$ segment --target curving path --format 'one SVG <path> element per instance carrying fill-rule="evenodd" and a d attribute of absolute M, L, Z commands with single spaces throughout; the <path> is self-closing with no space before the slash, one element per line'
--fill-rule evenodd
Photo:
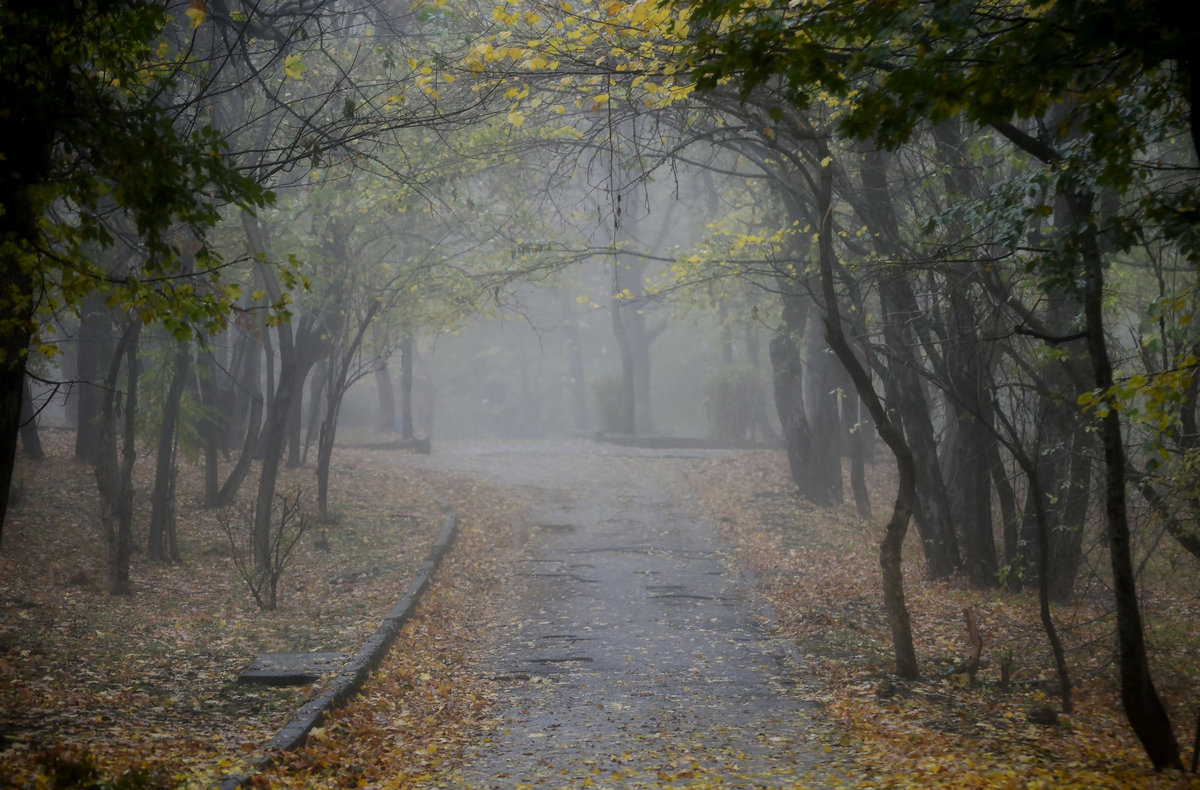
<path fill-rule="evenodd" d="M 786 643 L 772 637 L 769 616 L 746 576 L 733 568 L 714 528 L 693 516 L 679 500 L 685 470 L 714 451 L 646 451 L 579 442 L 441 448 L 423 463 L 530 489 L 532 535 L 504 621 L 480 625 L 494 630 L 494 646 L 480 669 L 495 685 L 502 715 L 488 738 L 475 746 L 447 783 L 471 788 L 534 786 L 561 787 L 780 787 L 796 783 L 824 757 L 808 718 L 812 708 L 794 679 L 802 669 L 785 661 Z"/>

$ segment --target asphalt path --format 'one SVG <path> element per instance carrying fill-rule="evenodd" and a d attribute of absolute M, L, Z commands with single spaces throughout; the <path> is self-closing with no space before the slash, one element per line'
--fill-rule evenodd
<path fill-rule="evenodd" d="M 686 471 L 716 451 L 652 451 L 581 442 L 461 446 L 440 449 L 424 463 L 519 488 L 533 506 L 527 514 L 531 537 L 501 619 L 480 626 L 493 631 L 493 646 L 478 668 L 497 691 L 500 717 L 446 782 L 463 787 L 785 787 L 803 783 L 824 757 L 810 719 L 814 707 L 805 698 L 804 666 L 795 662 L 786 642 L 773 636 L 770 613 L 713 528 L 687 506 Z"/>

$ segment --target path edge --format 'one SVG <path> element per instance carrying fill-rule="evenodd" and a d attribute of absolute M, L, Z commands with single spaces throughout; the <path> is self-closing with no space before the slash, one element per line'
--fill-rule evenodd
<path fill-rule="evenodd" d="M 430 490 L 429 495 L 442 511 L 442 524 L 434 542 L 403 595 L 340 671 L 329 683 L 324 692 L 300 707 L 289 722 L 261 747 L 261 752 L 249 760 L 251 767 L 247 772 L 226 775 L 209 786 L 211 790 L 236 790 L 244 786 L 256 772 L 270 765 L 281 752 L 292 751 L 302 746 L 313 729 L 321 725 L 326 715 L 352 699 L 389 650 L 403 626 L 413 614 L 421 598 L 433 581 L 433 577 L 457 536 L 458 516 L 449 502 Z"/>

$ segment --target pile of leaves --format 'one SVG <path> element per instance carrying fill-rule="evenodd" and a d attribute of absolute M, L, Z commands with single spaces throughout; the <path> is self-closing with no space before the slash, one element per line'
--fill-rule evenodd
<path fill-rule="evenodd" d="M 47 433 L 45 461 L 18 463 L 19 504 L 9 512 L 0 559 L 0 786 L 37 786 L 38 781 L 70 786 L 121 779 L 129 786 L 203 786 L 257 751 L 321 687 L 279 688 L 237 683 L 239 673 L 259 652 L 354 652 L 403 593 L 442 524 L 442 513 L 430 494 L 429 479 L 387 452 L 341 449 L 335 454 L 331 493 L 332 519 L 314 522 L 281 580 L 278 610 L 260 611 L 233 563 L 231 542 L 214 511 L 202 509 L 200 470 L 185 466 L 180 469 L 178 519 L 183 561 L 176 565 L 157 564 L 135 552 L 132 597 L 110 597 L 106 590 L 105 550 L 97 510 L 96 484 L 91 468 L 73 461 L 69 435 Z M 286 470 L 280 488 L 312 488 L 312 467 Z M 150 479 L 139 478 L 136 525 L 147 525 Z M 257 481 L 247 480 L 243 496 L 252 497 Z M 498 495 L 478 494 L 484 501 L 501 501 Z M 450 482 L 438 476 L 439 489 Z"/>
<path fill-rule="evenodd" d="M 824 777 L 820 783 L 860 787 L 1200 787 L 1196 775 L 1154 774 L 1125 720 L 1117 694 L 1112 615 L 1101 575 L 1085 580 L 1075 600 L 1053 610 L 1067 648 L 1074 691 L 1075 712 L 1061 715 L 1052 659 L 1038 616 L 1036 594 L 972 589 L 959 581 L 936 583 L 926 580 L 914 534 L 906 547 L 906 589 L 923 676 L 919 681 L 901 681 L 892 674 L 890 636 L 883 613 L 877 550 L 883 521 L 865 523 L 850 506 L 818 509 L 795 495 L 782 454 L 763 451 L 707 461 L 690 485 L 705 516 L 718 524 L 769 599 L 782 633 L 794 641 L 816 700 L 839 736 L 827 748 L 840 766 L 840 777 Z M 1163 544 L 1146 567 L 1144 599 L 1155 675 L 1171 708 L 1181 744 L 1191 744 L 1200 667 L 1194 659 L 1200 646 L 1195 570 Z M 871 472 L 872 502 L 886 516 L 895 489 L 891 471 L 882 465 Z M 983 643 L 982 661 L 973 681 L 965 671 L 971 647 L 964 611 L 973 611 Z"/>

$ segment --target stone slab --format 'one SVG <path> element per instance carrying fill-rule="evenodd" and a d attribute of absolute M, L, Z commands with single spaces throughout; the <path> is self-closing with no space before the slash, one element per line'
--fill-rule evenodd
<path fill-rule="evenodd" d="M 261 653 L 239 676 L 239 682 L 278 686 L 304 685 L 314 682 L 325 674 L 340 671 L 348 657 L 344 653 L 322 652 L 310 652 L 306 653 Z"/>

